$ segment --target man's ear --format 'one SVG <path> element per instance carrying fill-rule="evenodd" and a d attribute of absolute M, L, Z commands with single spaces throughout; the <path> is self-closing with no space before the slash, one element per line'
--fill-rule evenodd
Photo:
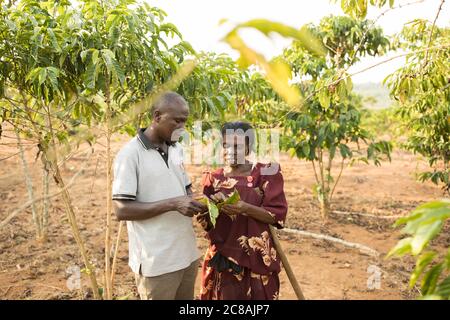
<path fill-rule="evenodd" d="M 159 110 L 156 110 L 153 114 L 153 118 L 155 122 L 159 122 L 161 118 L 161 114 Z"/>

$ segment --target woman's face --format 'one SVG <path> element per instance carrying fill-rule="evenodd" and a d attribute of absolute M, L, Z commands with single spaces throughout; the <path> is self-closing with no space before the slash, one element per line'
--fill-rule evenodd
<path fill-rule="evenodd" d="M 226 165 L 233 166 L 237 166 L 241 164 L 245 164 L 245 159 L 249 152 L 246 142 L 245 135 L 237 134 L 225 134 L 223 137 L 223 151 L 224 161 Z"/>

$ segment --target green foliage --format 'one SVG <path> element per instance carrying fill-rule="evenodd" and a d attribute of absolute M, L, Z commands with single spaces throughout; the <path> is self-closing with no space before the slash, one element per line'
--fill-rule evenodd
<path fill-rule="evenodd" d="M 450 218 L 450 200 L 444 198 L 444 200 L 427 203 L 418 207 L 408 216 L 400 219 L 396 221 L 395 226 L 404 225 L 402 232 L 408 236 L 398 242 L 396 246 L 389 252 L 387 257 L 395 256 L 400 257 L 404 256 L 408 254 L 416 257 L 416 265 L 410 277 L 410 287 L 414 286 L 421 278 L 420 284 L 421 290 L 424 299 L 450 299 L 450 248 L 447 249 L 447 254 L 440 258 L 437 252 L 430 249 L 430 242 L 438 236 L 441 231 L 443 226 Z"/>
<path fill-rule="evenodd" d="M 28 134 L 32 134 L 26 121 L 31 122 L 44 136 L 39 139 L 46 142 L 48 114 L 52 115 L 50 119 L 61 143 L 75 139 L 67 133 L 77 131 L 76 139 L 94 138 L 92 134 L 85 134 L 93 124 L 104 123 L 107 107 L 111 112 L 110 117 L 118 119 L 136 103 L 174 75 L 185 56 L 194 52 L 188 43 L 182 41 L 179 32 L 173 24 L 163 22 L 166 14 L 159 9 L 140 2 L 126 0 L 101 2 L 86 0 L 73 5 L 67 1 L 53 1 L 39 2 L 26 0 L 1 11 L 0 34 L 0 51 L 2 59 L 0 81 L 0 92 L 9 112 L 9 119 L 21 127 Z M 119 124 L 114 128 L 130 132 L 129 125 Z M 169 47 L 165 41 L 173 36 L 178 43 Z M 24 111 L 23 105 L 29 106 Z"/>
<path fill-rule="evenodd" d="M 383 35 L 380 28 L 373 27 L 370 21 L 362 21 L 347 17 L 327 17 L 322 19 L 318 26 L 310 25 L 311 33 L 323 42 L 327 50 L 325 55 L 316 55 L 303 49 L 300 43 L 294 42 L 292 46 L 286 49 L 280 59 L 284 60 L 291 68 L 302 94 L 308 97 L 300 110 L 290 110 L 285 117 L 284 125 L 285 133 L 282 139 L 282 148 L 290 151 L 292 155 L 313 162 L 314 166 L 316 181 L 315 191 L 322 206 L 322 213 L 325 218 L 329 207 L 335 187 L 339 180 L 345 161 L 352 163 L 357 160 L 367 162 L 371 160 L 379 166 L 381 158 L 385 156 L 390 159 L 391 145 L 384 141 L 375 142 L 370 135 L 361 125 L 361 98 L 352 92 L 353 87 L 351 79 L 345 71 L 365 54 L 373 56 L 383 54 L 389 45 L 388 39 Z M 336 180 L 332 174 L 332 162 L 336 155 L 340 155 L 341 161 L 341 169 Z M 365 151 L 361 148 L 360 143 L 364 143 L 368 146 Z"/>
<path fill-rule="evenodd" d="M 219 214 L 219 210 L 217 206 L 210 200 L 207 198 L 205 198 L 203 202 L 207 205 L 209 217 L 209 219 L 215 228 L 216 220 Z"/>
<path fill-rule="evenodd" d="M 408 130 L 408 140 L 404 147 L 424 156 L 428 161 L 433 170 L 419 175 L 419 179 L 423 181 L 428 180 L 441 185 L 448 191 L 450 187 L 449 177 L 450 159 L 450 63 L 445 63 L 450 60 L 449 40 L 450 36 L 450 29 L 434 26 L 431 47 L 428 51 L 422 49 L 427 48 L 432 27 L 430 23 L 422 20 L 415 20 L 404 28 L 397 38 L 398 46 L 404 49 L 416 50 L 407 55 L 405 65 L 386 78 L 392 97 L 397 100 L 400 105 L 398 114 L 405 123 Z"/>
<path fill-rule="evenodd" d="M 399 107 L 395 105 L 391 106 L 391 107 L 383 109 L 369 109 L 363 108 L 361 111 L 361 126 L 367 130 L 370 136 L 384 139 L 391 142 L 393 146 L 399 148 L 403 147 L 403 137 L 409 132 L 402 124 L 402 119 L 399 114 Z"/>
<path fill-rule="evenodd" d="M 231 59 L 227 54 L 202 53 L 197 54 L 197 63 L 192 73 L 184 80 L 183 80 L 178 88 L 178 92 L 186 98 L 191 108 L 192 119 L 206 121 L 212 123 L 219 123 L 224 121 L 227 117 L 231 117 L 243 113 L 244 107 L 253 103 L 270 97 L 274 95 L 269 85 L 259 73 L 244 69 L 239 68 L 236 62 Z"/>
<path fill-rule="evenodd" d="M 320 55 L 324 55 L 325 53 L 323 46 L 317 38 L 312 35 L 310 31 L 307 27 L 303 27 L 299 29 L 294 28 L 284 24 L 264 19 L 254 19 L 240 24 L 235 27 L 233 31 L 236 31 L 242 28 L 253 28 L 268 36 L 275 33 L 287 38 L 291 38 L 297 41 L 301 44 L 304 49 L 315 54 Z"/>
<path fill-rule="evenodd" d="M 293 86 L 289 83 L 292 75 L 288 66 L 281 60 L 266 61 L 263 55 L 250 48 L 242 39 L 239 34 L 239 30 L 243 28 L 252 28 L 268 36 L 274 32 L 284 37 L 296 40 L 307 51 L 317 55 L 323 55 L 325 51 L 320 41 L 312 35 L 309 29 L 304 27 L 298 30 L 284 24 L 263 19 L 256 19 L 236 25 L 224 38 L 224 41 L 241 54 L 238 63 L 241 67 L 246 68 L 253 64 L 259 66 L 262 70 L 266 78 L 278 95 L 288 104 L 292 106 L 298 106 L 301 101 L 301 96 L 297 87 Z"/>
<path fill-rule="evenodd" d="M 347 14 L 355 18 L 365 18 L 367 14 L 368 5 L 376 6 L 380 8 L 388 4 L 391 9 L 396 1 L 392 0 L 386 1 L 388 0 L 341 0 L 340 2 L 342 10 Z M 332 0 L 332 2 L 336 2 L 339 0 Z"/>
<path fill-rule="evenodd" d="M 81 7 L 83 15 L 81 17 L 83 24 L 82 41 L 90 45 L 79 53 L 84 65 L 81 75 L 84 80 L 81 90 L 81 95 L 86 97 L 99 96 L 103 98 L 103 109 L 107 103 L 112 109 L 112 116 L 117 118 L 120 114 L 124 114 L 137 102 L 141 100 L 170 79 L 176 72 L 185 55 L 194 53 L 192 47 L 182 40 L 179 32 L 173 24 L 164 22 L 166 15 L 162 10 L 150 6 L 145 3 L 124 0 L 117 2 L 104 2 L 100 4 L 96 1 L 84 1 Z M 144 117 L 139 117 L 131 124 L 118 123 L 117 127 L 128 133 L 136 133 L 131 128 L 132 124 L 136 128 L 150 115 L 147 108 Z M 166 42 L 167 37 L 179 42 L 170 48 Z"/>
<path fill-rule="evenodd" d="M 214 228 L 215 226 L 217 217 L 219 216 L 219 212 L 222 206 L 226 204 L 236 204 L 239 200 L 240 202 L 240 196 L 237 190 L 235 189 L 231 195 L 224 201 L 216 203 L 207 198 L 203 198 L 203 199 L 199 201 L 207 205 L 208 209 L 209 218 Z"/>
<path fill-rule="evenodd" d="M 229 204 L 236 204 L 239 200 L 240 202 L 240 196 L 237 190 L 235 189 L 231 195 L 223 202 L 222 203 L 218 203 L 217 205 L 219 209 L 224 205 Z"/>
<path fill-rule="evenodd" d="M 326 49 L 325 55 L 317 55 L 310 51 L 304 50 L 302 43 L 294 42 L 290 48 L 286 49 L 283 55 L 291 68 L 296 73 L 302 75 L 307 74 L 315 80 L 323 77 L 327 70 L 349 67 L 360 60 L 360 58 L 367 55 L 372 56 L 383 55 L 389 48 L 389 40 L 384 36 L 381 28 L 373 26 L 372 20 L 359 20 L 345 16 L 329 16 L 322 19 L 318 26 L 310 25 L 307 26 L 313 36 L 321 40 Z"/>

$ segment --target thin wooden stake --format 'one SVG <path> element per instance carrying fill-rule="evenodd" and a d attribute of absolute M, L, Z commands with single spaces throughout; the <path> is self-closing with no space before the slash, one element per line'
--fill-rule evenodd
<path fill-rule="evenodd" d="M 124 222 L 122 221 L 120 221 L 116 241 L 115 248 L 111 270 L 111 287 L 113 290 L 114 286 L 114 282 L 116 270 L 116 264 L 119 247 L 121 239 L 122 230 Z"/>
<path fill-rule="evenodd" d="M 276 232 L 274 227 L 272 225 L 268 225 L 273 239 L 274 245 L 275 248 L 279 255 L 281 259 L 281 261 L 287 274 L 289 280 L 291 284 L 298 299 L 299 300 L 306 300 L 301 289 L 299 284 L 284 252 L 282 248 Z"/>

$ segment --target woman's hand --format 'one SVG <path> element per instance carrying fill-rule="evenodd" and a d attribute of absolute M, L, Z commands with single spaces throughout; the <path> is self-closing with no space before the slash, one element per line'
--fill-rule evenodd
<path fill-rule="evenodd" d="M 221 211 L 226 214 L 228 215 L 232 215 L 245 214 L 247 210 L 247 203 L 241 200 L 240 200 L 235 204 L 226 204 L 221 207 Z"/>
<path fill-rule="evenodd" d="M 244 214 L 247 208 L 246 204 L 247 205 L 248 204 L 241 200 L 234 204 L 225 204 L 220 208 L 220 212 L 231 216 L 232 215 Z M 215 194 L 210 196 L 211 200 L 217 204 L 218 203 L 226 201 L 228 198 L 226 195 L 221 192 L 219 192 Z"/>
<path fill-rule="evenodd" d="M 226 197 L 222 192 L 217 192 L 217 193 L 210 196 L 210 199 L 215 203 L 217 203 L 225 201 L 227 199 L 227 195 Z"/>

